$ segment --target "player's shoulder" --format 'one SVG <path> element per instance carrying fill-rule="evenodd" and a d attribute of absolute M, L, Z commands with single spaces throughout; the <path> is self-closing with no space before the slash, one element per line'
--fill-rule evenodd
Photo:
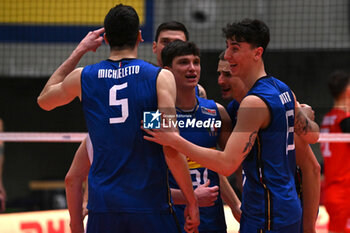
<path fill-rule="evenodd" d="M 196 96 L 197 99 L 200 106 L 213 107 L 211 108 L 217 107 L 216 102 L 214 100 L 205 98 L 198 96 Z"/>
<path fill-rule="evenodd" d="M 160 69 L 159 72 L 158 76 L 158 80 L 156 81 L 163 83 L 169 83 L 167 84 L 175 82 L 174 76 L 172 72 L 166 69 Z"/>
<path fill-rule="evenodd" d="M 264 100 L 259 96 L 251 94 L 252 95 L 248 95 L 244 98 L 243 99 L 240 104 L 240 108 L 257 107 L 266 107 L 266 104 Z"/>

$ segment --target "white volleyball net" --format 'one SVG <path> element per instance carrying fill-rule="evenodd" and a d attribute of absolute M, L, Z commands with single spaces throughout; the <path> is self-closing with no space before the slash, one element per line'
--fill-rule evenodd
<path fill-rule="evenodd" d="M 80 142 L 86 137 L 87 133 L 79 132 L 0 132 L 0 141 L 9 142 L 71 142 L 73 143 Z M 326 142 L 339 143 L 346 142 L 350 142 L 350 133 L 321 133 L 318 141 L 319 143 Z"/>

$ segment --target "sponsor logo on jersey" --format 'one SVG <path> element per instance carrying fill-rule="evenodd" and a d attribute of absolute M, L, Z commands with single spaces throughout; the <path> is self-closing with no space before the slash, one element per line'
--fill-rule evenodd
<path fill-rule="evenodd" d="M 214 109 L 210 109 L 202 106 L 201 108 L 201 112 L 204 114 L 212 116 L 216 116 L 217 114 L 216 110 Z"/>

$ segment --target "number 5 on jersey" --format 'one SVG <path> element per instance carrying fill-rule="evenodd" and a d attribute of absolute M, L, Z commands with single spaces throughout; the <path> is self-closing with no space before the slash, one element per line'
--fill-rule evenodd
<path fill-rule="evenodd" d="M 117 91 L 122 89 L 127 88 L 128 85 L 127 82 L 119 85 L 115 85 L 110 89 L 109 94 L 109 105 L 112 106 L 121 106 L 121 111 L 122 115 L 121 117 L 117 117 L 111 118 L 109 119 L 110 123 L 110 124 L 114 124 L 121 123 L 125 122 L 129 115 L 128 103 L 128 99 L 126 98 L 118 100 L 117 97 Z"/>

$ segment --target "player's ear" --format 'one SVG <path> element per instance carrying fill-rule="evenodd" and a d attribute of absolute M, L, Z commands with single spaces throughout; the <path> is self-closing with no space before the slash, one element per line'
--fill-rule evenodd
<path fill-rule="evenodd" d="M 107 43 L 105 44 L 109 44 L 109 42 L 106 36 L 106 33 L 104 33 L 103 35 L 104 41 Z"/>
<path fill-rule="evenodd" d="M 144 40 L 142 37 L 141 29 L 140 31 L 139 29 L 138 36 L 138 40 L 139 42 L 143 42 Z"/>
<path fill-rule="evenodd" d="M 157 45 L 156 41 L 153 41 L 152 48 L 153 53 L 156 54 Z"/>
<path fill-rule="evenodd" d="M 261 47 L 259 47 L 255 49 L 255 58 L 254 56 L 255 60 L 257 60 L 261 59 L 264 49 Z"/>

